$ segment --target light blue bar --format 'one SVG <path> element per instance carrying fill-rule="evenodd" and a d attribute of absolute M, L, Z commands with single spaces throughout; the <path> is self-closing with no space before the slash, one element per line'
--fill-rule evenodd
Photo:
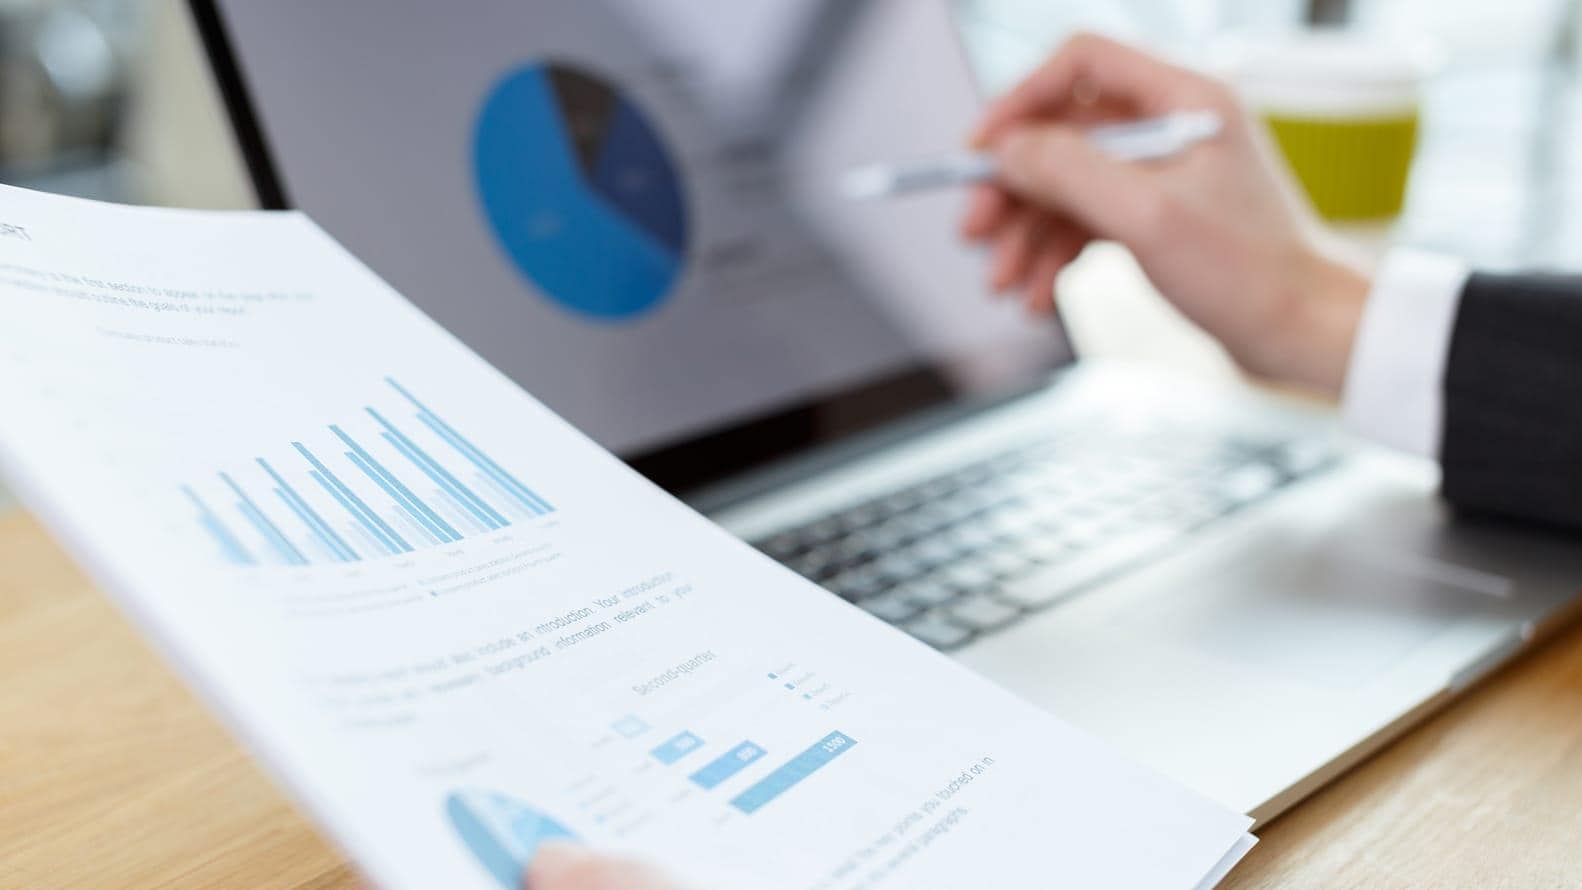
<path fill-rule="evenodd" d="M 278 485 L 277 492 L 282 499 L 309 527 L 337 558 L 343 561 L 359 561 L 360 557 L 346 543 L 274 468 L 261 458 L 255 458 L 257 464 L 267 472 Z"/>
<path fill-rule="evenodd" d="M 437 546 L 448 542 L 438 536 L 415 518 L 416 514 L 404 505 L 398 503 L 394 505 L 401 511 L 394 517 L 395 522 L 405 523 L 409 535 L 421 539 L 431 546 Z"/>
<path fill-rule="evenodd" d="M 348 501 L 356 507 L 352 511 L 367 527 L 370 523 L 382 533 L 375 536 L 394 544 L 398 552 L 408 552 L 414 549 L 358 497 L 355 492 L 346 486 L 309 450 L 299 442 L 292 442 L 293 446 L 336 491 L 343 495 L 343 502 Z"/>
<path fill-rule="evenodd" d="M 523 504 L 515 494 L 504 487 L 495 479 L 479 468 L 474 475 L 475 483 L 480 489 L 491 491 L 499 496 L 508 505 L 508 509 L 515 519 L 531 518 L 542 515 L 537 508 Z"/>
<path fill-rule="evenodd" d="M 474 518 L 478 520 L 488 529 L 498 528 L 492 508 L 476 500 L 476 496 L 463 486 L 441 467 L 434 463 L 416 445 L 389 431 L 380 433 L 383 439 L 421 470 L 453 500 L 459 504 Z"/>
<path fill-rule="evenodd" d="M 466 535 L 477 535 L 486 534 L 494 529 L 492 523 L 486 525 L 471 513 L 469 509 L 447 493 L 436 489 L 432 494 L 430 502 L 445 505 L 442 513 Z"/>
<path fill-rule="evenodd" d="M 349 500 L 339 491 L 317 470 L 310 470 L 310 475 L 329 494 L 353 517 L 368 537 L 393 556 L 405 552 L 399 548 L 365 518 Z"/>
<path fill-rule="evenodd" d="M 288 564 L 304 565 L 309 562 L 304 556 L 228 474 L 222 472 L 217 475 L 229 486 L 239 499 L 238 505 L 242 512 L 275 547 Z"/>
<path fill-rule="evenodd" d="M 281 500 L 308 528 L 313 537 L 327 548 L 329 557 L 338 562 L 343 562 L 347 560 L 343 554 L 320 535 L 318 530 L 308 518 L 286 494 L 283 489 L 276 487 L 272 490 Z"/>
<path fill-rule="evenodd" d="M 483 470 L 493 476 L 537 514 L 543 515 L 554 511 L 553 506 L 526 486 L 522 484 L 404 388 L 393 378 L 387 377 L 386 381 L 420 411 L 419 419 L 444 438 Z"/>
<path fill-rule="evenodd" d="M 531 493 L 520 486 L 480 454 L 468 443 L 434 416 L 427 413 L 419 413 L 417 418 L 430 428 L 476 466 L 487 476 L 535 516 L 543 515 L 549 511 Z"/>
<path fill-rule="evenodd" d="M 365 524 L 357 521 L 352 528 L 350 537 L 358 540 L 360 545 L 372 553 L 384 553 L 394 555 L 400 552 L 393 550 L 392 546 L 374 535 Z M 328 484 L 319 477 L 316 471 L 311 471 L 316 481 L 334 497 L 339 497 Z"/>
<path fill-rule="evenodd" d="M 855 745 L 856 741 L 839 731 L 831 733 L 732 799 L 730 804 L 744 813 L 751 814 L 770 802 Z"/>
<path fill-rule="evenodd" d="M 386 429 L 386 438 L 410 460 L 424 470 L 434 481 L 469 508 L 481 521 L 493 528 L 510 525 L 504 516 L 496 511 L 429 455 L 419 446 L 373 408 L 367 406 L 366 411 Z"/>
<path fill-rule="evenodd" d="M 238 501 L 237 507 L 273 545 L 283 560 L 290 565 L 308 565 L 307 559 L 254 504 L 248 501 Z"/>
<path fill-rule="evenodd" d="M 650 753 L 662 763 L 671 764 L 700 747 L 703 743 L 701 739 L 690 731 L 685 731 L 656 746 Z"/>
<path fill-rule="evenodd" d="M 241 564 L 254 565 L 258 562 L 211 508 L 188 486 L 181 486 L 181 490 L 189 498 L 200 513 L 200 521 L 219 543 L 223 552 L 233 561 Z"/>
<path fill-rule="evenodd" d="M 408 446 L 399 439 L 388 432 L 383 432 L 381 437 L 421 470 L 453 501 L 460 505 L 470 515 L 483 523 L 486 529 L 494 529 L 499 527 L 489 513 L 477 509 L 472 502 L 464 497 L 443 477 L 437 473 L 414 454 Z"/>
<path fill-rule="evenodd" d="M 633 738 L 647 731 L 650 727 L 644 720 L 634 715 L 627 715 L 614 722 L 611 728 L 625 738 Z"/>
<path fill-rule="evenodd" d="M 241 512 L 270 543 L 285 563 L 293 565 L 304 565 L 308 562 L 305 556 L 256 505 L 249 500 L 239 500 L 236 505 Z"/>
<path fill-rule="evenodd" d="M 331 425 L 330 429 L 351 449 L 364 464 L 381 478 L 398 493 L 398 500 L 404 500 L 408 507 L 422 517 L 424 524 L 442 540 L 449 541 L 459 541 L 463 537 L 442 518 L 431 509 L 404 484 L 358 443 L 338 426 Z"/>
<path fill-rule="evenodd" d="M 766 752 L 762 747 L 750 741 L 743 741 L 726 753 L 717 758 L 695 772 L 690 777 L 691 781 L 706 790 L 712 789 L 738 773 L 748 765 L 764 756 Z"/>
<path fill-rule="evenodd" d="M 236 563 L 243 565 L 256 565 L 257 561 L 241 545 L 219 519 L 212 515 L 205 515 L 200 517 L 199 521 L 218 541 L 227 558 Z"/>
<path fill-rule="evenodd" d="M 418 530 L 430 537 L 430 543 L 438 544 L 449 540 L 441 536 L 437 527 L 432 526 L 417 509 L 403 499 L 400 493 L 354 452 L 348 451 L 343 454 L 387 493 L 401 510 L 415 520 Z"/>

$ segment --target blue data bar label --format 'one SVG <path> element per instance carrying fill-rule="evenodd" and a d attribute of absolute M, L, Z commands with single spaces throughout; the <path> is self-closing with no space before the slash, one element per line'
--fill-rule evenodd
<path fill-rule="evenodd" d="M 652 749 L 651 754 L 662 763 L 669 764 L 674 763 L 703 744 L 702 740 L 690 731 L 685 731 L 669 739 Z"/>
<path fill-rule="evenodd" d="M 729 751 L 702 767 L 691 775 L 691 780 L 705 790 L 712 789 L 738 773 L 748 765 L 763 757 L 766 752 L 762 747 L 750 741 L 743 741 Z"/>
<path fill-rule="evenodd" d="M 831 733 L 732 799 L 731 804 L 744 813 L 751 814 L 770 802 L 855 745 L 856 741 L 840 731 Z"/>

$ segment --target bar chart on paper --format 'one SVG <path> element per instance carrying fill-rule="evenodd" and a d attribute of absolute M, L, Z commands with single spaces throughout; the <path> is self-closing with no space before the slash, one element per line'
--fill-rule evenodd
<path fill-rule="evenodd" d="M 810 662 L 775 659 L 772 663 L 759 652 L 741 657 L 710 652 L 707 660 L 687 659 L 673 663 L 686 667 L 687 680 L 667 683 L 634 699 L 621 693 L 628 685 L 611 685 L 611 699 L 593 691 L 583 699 L 579 713 L 562 715 L 563 727 L 576 726 L 586 748 L 607 759 L 599 769 L 570 774 L 564 788 L 568 817 L 624 838 L 654 824 L 697 818 L 699 827 L 718 828 L 750 821 L 793 819 L 835 803 L 852 781 L 885 781 L 891 761 L 870 744 L 859 745 L 861 718 L 846 711 L 854 701 L 851 689 Z"/>
<path fill-rule="evenodd" d="M 362 414 L 265 449 L 275 457 L 257 455 L 238 460 L 235 466 L 181 486 L 197 520 L 221 556 L 238 565 L 347 563 L 411 553 L 421 548 L 443 546 L 553 514 L 556 507 L 395 379 L 385 378 L 390 390 L 380 401 L 396 407 L 363 406 Z"/>

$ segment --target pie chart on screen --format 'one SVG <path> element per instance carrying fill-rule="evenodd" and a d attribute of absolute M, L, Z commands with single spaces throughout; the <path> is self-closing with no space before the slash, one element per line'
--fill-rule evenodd
<path fill-rule="evenodd" d="M 688 215 L 678 171 L 659 132 L 632 100 L 598 74 L 561 62 L 536 62 L 513 70 L 497 81 L 483 102 L 475 126 L 473 152 L 475 182 L 485 216 L 505 254 L 540 293 L 563 308 L 588 319 L 610 321 L 630 320 L 663 304 L 684 269 L 688 235 Z"/>

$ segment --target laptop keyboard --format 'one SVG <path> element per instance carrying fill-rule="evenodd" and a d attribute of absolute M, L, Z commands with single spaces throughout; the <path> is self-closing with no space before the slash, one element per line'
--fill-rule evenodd
<path fill-rule="evenodd" d="M 1058 436 L 1022 443 L 946 472 L 754 542 L 759 549 L 827 589 L 938 649 L 951 650 L 1011 625 L 1164 550 L 1190 532 L 1265 499 L 1289 484 L 1332 466 L 1337 458 L 1321 442 L 1275 438 L 1207 436 L 1182 429 L 1159 429 L 1138 436 Z"/>

